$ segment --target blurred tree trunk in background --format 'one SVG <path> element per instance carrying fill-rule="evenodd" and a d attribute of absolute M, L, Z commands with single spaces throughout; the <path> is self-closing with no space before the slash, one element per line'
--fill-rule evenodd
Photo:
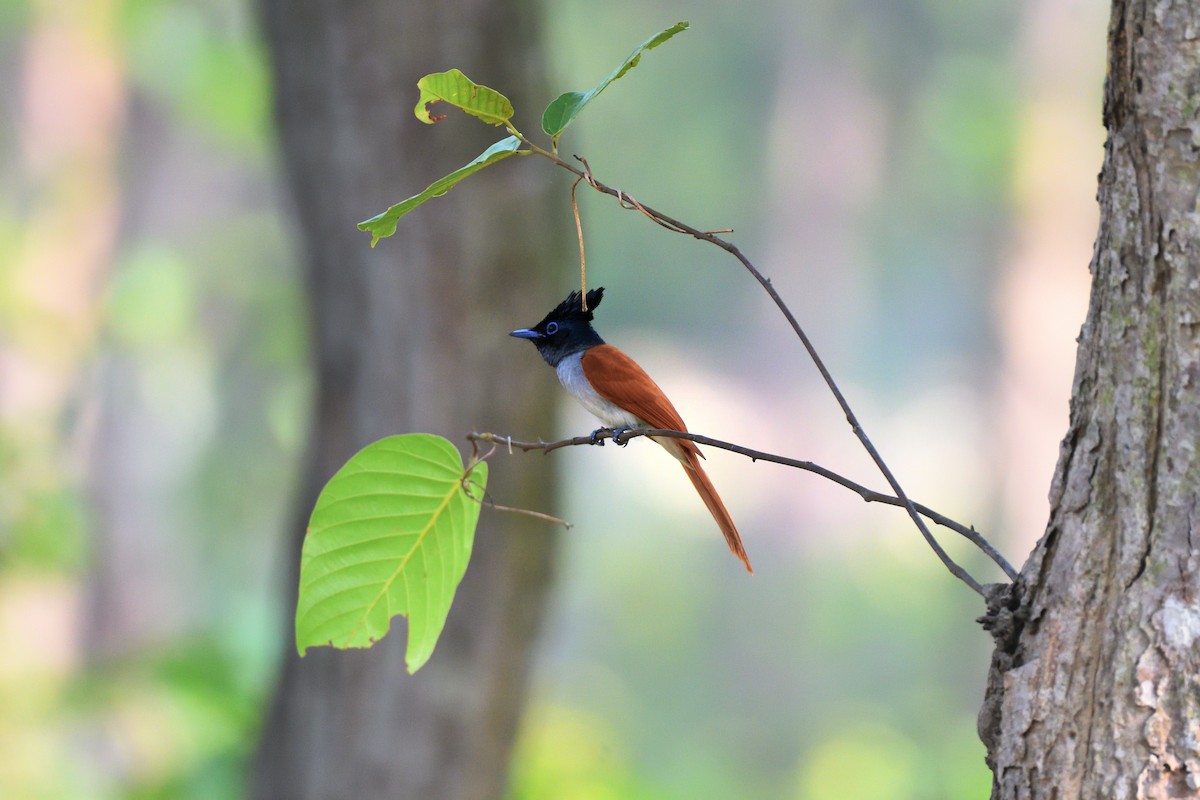
<path fill-rule="evenodd" d="M 439 2 L 259 0 L 265 34 L 270 47 L 284 160 L 306 252 L 318 394 L 307 469 L 288 548 L 284 603 L 289 612 L 280 643 L 286 654 L 282 678 L 261 738 L 251 780 L 255 797 L 294 800 L 309 798 L 487 798 L 501 795 L 550 573 L 555 536 L 545 523 L 484 510 L 471 563 L 432 661 L 413 677 L 404 668 L 405 626 L 399 618 L 388 637 L 371 650 L 343 652 L 321 648 L 297 659 L 291 621 L 302 532 L 320 487 L 349 456 L 368 443 L 389 434 L 426 430 L 465 444 L 464 434 L 481 427 L 549 434 L 554 394 L 530 389 L 545 386 L 544 366 L 506 337 L 507 330 L 538 317 L 562 287 L 545 280 L 563 237 L 546 230 L 550 209 L 546 175 L 532 176 L 516 160 L 494 167 L 403 221 L 398 235 L 373 248 L 354 225 L 466 162 L 504 134 L 456 113 L 436 128 L 425 127 L 412 115 L 420 75 L 453 67 L 508 94 L 518 108 L 539 108 L 547 100 L 535 5 L 522 2 Z M 546 509 L 554 493 L 549 459 L 531 458 L 495 466 L 488 494 L 503 504 Z"/>
<path fill-rule="evenodd" d="M 1099 191 L 1101 225 L 1092 263 L 1093 287 L 1088 315 L 1080 335 L 1070 419 L 1051 493 L 1052 509 L 1048 529 L 1026 565 L 1017 591 L 993 604 L 988 617 L 998 639 L 979 727 L 994 774 L 993 798 L 1142 798 L 1195 797 L 1200 786 L 1200 509 L 1200 216 L 1196 212 L 1200 155 L 1200 82 L 1200 5 L 1115 0 L 1109 32 L 1109 65 L 1103 113 L 1108 135 Z"/>

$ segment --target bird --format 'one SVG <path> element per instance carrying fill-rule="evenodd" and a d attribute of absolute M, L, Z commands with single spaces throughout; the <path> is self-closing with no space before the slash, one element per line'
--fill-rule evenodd
<path fill-rule="evenodd" d="M 640 427 L 687 432 L 684 421 L 666 394 L 633 359 L 601 338 L 592 325 L 593 312 L 603 299 L 604 287 L 586 292 L 586 306 L 581 291 L 574 291 L 533 327 L 514 330 L 508 335 L 531 341 L 547 364 L 554 368 L 564 389 L 613 432 L 613 440 L 618 441 L 623 430 Z M 678 460 L 725 537 L 729 548 L 751 574 L 753 570 L 734 521 L 700 463 L 703 455 L 696 443 L 685 439 L 651 436 L 653 440 Z M 600 433 L 601 429 L 593 433 L 593 442 Z"/>

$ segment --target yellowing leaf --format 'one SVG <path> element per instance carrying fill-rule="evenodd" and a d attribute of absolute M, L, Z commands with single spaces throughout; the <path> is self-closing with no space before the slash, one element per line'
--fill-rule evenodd
<path fill-rule="evenodd" d="M 452 69 L 446 72 L 429 74 L 421 78 L 417 84 L 420 94 L 414 113 L 419 120 L 428 124 L 432 124 L 442 119 L 446 115 L 431 115 L 430 106 L 438 102 L 445 102 L 492 125 L 499 125 L 508 121 L 514 114 L 513 106 L 505 96 L 490 88 L 473 82 L 457 69 Z"/>

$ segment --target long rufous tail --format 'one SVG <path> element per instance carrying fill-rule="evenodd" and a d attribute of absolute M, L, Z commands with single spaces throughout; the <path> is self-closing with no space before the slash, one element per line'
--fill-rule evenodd
<path fill-rule="evenodd" d="M 736 526 L 710 480 L 700 464 L 700 458 L 697 450 L 686 452 L 686 459 L 683 463 L 685 471 L 724 535 L 731 552 L 741 560 L 748 572 L 754 574 Z"/>

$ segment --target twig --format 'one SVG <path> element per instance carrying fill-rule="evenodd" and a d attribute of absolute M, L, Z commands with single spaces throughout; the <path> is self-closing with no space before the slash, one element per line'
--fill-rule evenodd
<path fill-rule="evenodd" d="M 573 523 L 568 521 L 545 513 L 527 509 L 507 506 L 496 503 L 485 495 L 484 499 L 477 501 L 495 510 L 509 512 L 529 516 L 560 525 L 569 530 L 573 527 Z"/>
<path fill-rule="evenodd" d="M 693 433 L 660 429 L 634 428 L 622 431 L 617 440 L 620 445 L 638 436 L 655 436 L 686 439 L 702 444 L 746 456 L 753 461 L 768 461 L 814 473 L 856 493 L 867 503 L 880 503 L 904 508 L 904 503 L 897 497 L 872 490 L 854 481 L 815 463 L 752 449 L 744 446 Z M 915 510 L 936 524 L 957 533 L 972 543 L 1000 567 L 1011 580 L 1016 580 L 1018 572 L 988 541 L 971 526 L 964 525 L 926 506 L 913 502 Z M 511 454 L 513 448 L 524 451 L 541 450 L 547 453 L 563 447 L 585 445 L 603 445 L 613 432 L 609 429 L 600 429 L 608 432 L 609 436 L 582 436 L 551 442 L 529 442 L 513 440 L 511 436 L 502 436 L 491 433 L 470 433 L 467 438 L 474 442 L 488 442 L 507 446 Z"/>
<path fill-rule="evenodd" d="M 576 190 L 580 181 L 585 179 L 581 175 L 572 185 L 570 192 L 570 197 L 577 235 L 580 257 L 581 276 L 580 280 L 581 284 L 581 306 L 583 311 L 588 311 L 587 302 L 586 260 L 583 230 L 576 195 Z"/>
<path fill-rule="evenodd" d="M 472 444 L 472 458 L 460 482 L 464 492 L 468 497 L 476 502 L 496 510 L 524 515 L 561 525 L 568 530 L 572 528 L 573 524 L 566 520 L 542 512 L 499 504 L 492 500 L 485 489 L 481 497 L 476 497 L 469 489 L 469 477 L 478 465 L 495 453 L 499 444 L 504 443 L 502 437 L 480 436 L 467 436 Z M 479 455 L 479 442 L 487 442 L 491 445 L 485 454 Z M 511 456 L 513 443 L 509 441 L 508 451 Z"/>

